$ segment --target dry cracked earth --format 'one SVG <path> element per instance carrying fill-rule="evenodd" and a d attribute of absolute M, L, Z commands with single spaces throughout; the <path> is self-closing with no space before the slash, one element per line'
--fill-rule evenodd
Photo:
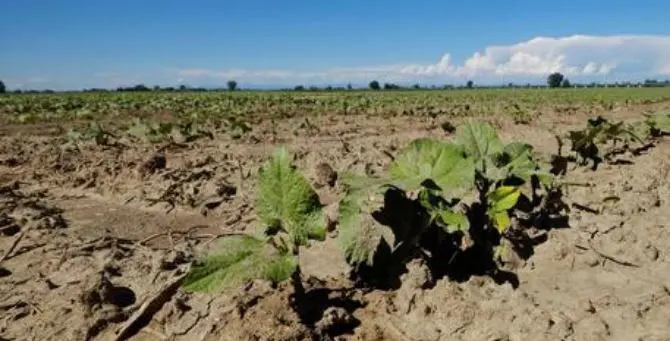
<path fill-rule="evenodd" d="M 339 186 L 323 185 L 317 165 L 326 162 L 336 171 L 381 172 L 391 160 L 388 156 L 418 137 L 450 138 L 439 125 L 448 118 L 338 116 L 322 115 L 306 126 L 300 118 L 255 123 L 251 132 L 236 141 L 223 134 L 188 144 L 155 146 L 120 142 L 117 146 L 82 146 L 79 150 L 62 148 L 57 128 L 46 124 L 1 129 L 0 169 L 0 340 L 362 340 L 636 340 L 653 341 L 670 340 L 670 138 L 665 138 L 644 153 L 601 166 L 596 172 L 579 166 L 569 170 L 566 179 L 586 185 L 570 186 L 565 196 L 572 207 L 567 228 L 550 230 L 529 259 L 513 262 L 517 283 L 499 283 L 486 276 L 472 276 L 462 281 L 434 278 L 421 261 L 410 263 L 398 289 L 386 291 L 356 288 L 345 278 L 346 265 L 331 238 L 301 254 L 301 266 L 306 276 L 307 304 L 296 310 L 288 307 L 293 287 L 257 281 L 215 295 L 183 292 L 178 283 L 196 255 L 222 235 L 247 231 L 257 224 L 254 211 L 254 185 L 259 167 L 276 146 L 285 145 L 295 156 L 298 167 L 313 181 L 325 205 L 338 202 Z M 563 115 L 547 113 L 522 126 L 504 118 L 479 118 L 495 124 L 502 139 L 530 142 L 541 156 L 548 157 L 558 149 L 553 133 L 583 127 L 588 114 Z M 668 102 L 601 113 L 610 119 L 639 119 L 643 113 L 670 109 Z"/>

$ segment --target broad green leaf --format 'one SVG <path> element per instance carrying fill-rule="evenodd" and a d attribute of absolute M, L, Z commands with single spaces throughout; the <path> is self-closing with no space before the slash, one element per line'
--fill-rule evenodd
<path fill-rule="evenodd" d="M 645 121 L 641 122 L 636 122 L 629 125 L 626 129 L 628 135 L 626 138 L 627 141 L 638 142 L 642 142 L 648 140 L 651 136 L 652 130 L 652 126 L 648 122 Z"/>
<path fill-rule="evenodd" d="M 295 246 L 305 245 L 308 239 L 318 239 L 322 241 L 325 237 L 326 225 L 324 216 L 322 212 L 322 205 L 317 194 L 302 174 L 292 166 L 291 161 L 285 149 L 281 148 L 276 150 L 272 158 L 261 170 L 258 181 L 256 206 L 259 217 L 269 230 L 283 230 L 290 234 Z"/>
<path fill-rule="evenodd" d="M 486 170 L 493 165 L 495 156 L 499 154 L 503 151 L 503 145 L 493 127 L 489 123 L 474 122 L 468 124 L 462 125 L 457 128 L 455 143 L 462 146 L 465 150 L 466 154 L 473 159 L 477 170 L 486 173 Z"/>
<path fill-rule="evenodd" d="M 222 240 L 215 246 L 214 250 L 191 269 L 184 280 L 183 285 L 186 290 L 195 291 L 211 292 L 240 285 L 251 279 L 266 279 L 276 283 L 289 279 L 297 267 L 297 259 L 291 255 L 281 255 L 262 240 L 251 236 L 234 236 Z"/>
<path fill-rule="evenodd" d="M 503 166 L 506 170 L 506 176 L 512 175 L 524 180 L 529 183 L 532 176 L 538 168 L 537 162 L 533 159 L 532 152 L 533 148 L 531 145 L 521 142 L 513 142 L 504 146 L 503 154 L 508 162 Z"/>
<path fill-rule="evenodd" d="M 375 254 L 378 250 L 381 244 L 385 244 L 390 248 L 394 242 L 393 232 L 387 227 L 376 221 L 372 215 L 372 213 L 383 205 L 383 196 L 377 195 L 375 187 L 369 187 L 368 190 L 364 190 L 358 191 L 353 194 L 349 193 L 340 203 L 339 209 L 338 242 L 343 253 L 348 263 L 354 266 L 365 264 L 372 266 Z"/>
<path fill-rule="evenodd" d="M 471 159 L 466 157 L 463 148 L 457 145 L 429 139 L 418 139 L 411 142 L 407 148 L 400 152 L 390 167 L 389 173 L 392 180 L 398 182 L 400 187 L 407 191 L 417 190 L 425 180 L 431 180 L 440 188 L 445 196 L 457 197 L 464 193 L 471 188 L 474 182 L 474 165 Z"/>
<path fill-rule="evenodd" d="M 501 186 L 492 191 L 487 194 L 491 209 L 495 212 L 505 211 L 514 207 L 519 199 L 520 193 L 520 189 L 515 186 Z"/>

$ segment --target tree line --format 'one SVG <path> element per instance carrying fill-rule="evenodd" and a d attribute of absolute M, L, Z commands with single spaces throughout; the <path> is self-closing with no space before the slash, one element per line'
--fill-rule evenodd
<path fill-rule="evenodd" d="M 357 90 L 368 89 L 373 91 L 390 90 L 431 90 L 468 89 L 479 88 L 483 89 L 504 88 L 540 88 L 544 87 L 553 88 L 564 88 L 577 87 L 584 88 L 607 87 L 670 87 L 670 80 L 663 80 L 647 79 L 642 82 L 625 82 L 603 83 L 594 82 L 582 84 L 572 84 L 569 79 L 559 72 L 554 72 L 547 76 L 546 85 L 534 85 L 529 83 L 523 84 L 508 83 L 504 85 L 475 85 L 474 81 L 469 80 L 463 85 L 454 85 L 448 84 L 440 86 L 435 85 L 427 86 L 423 86 L 419 84 L 414 84 L 410 86 L 404 86 L 392 83 L 381 83 L 375 79 L 369 82 L 367 88 L 354 88 L 352 84 L 337 87 L 329 86 L 322 87 L 297 85 L 293 88 L 279 89 L 283 91 L 334 91 Z M 129 87 L 117 87 L 116 89 L 94 88 L 84 89 L 80 92 L 202 92 L 235 91 L 240 90 L 237 81 L 233 80 L 228 80 L 225 88 L 189 87 L 185 85 L 181 85 L 177 87 L 165 87 L 157 86 L 149 87 L 143 84 L 139 84 Z M 10 91 L 14 93 L 54 93 L 55 91 L 47 89 L 45 90 L 17 90 Z M 0 94 L 10 92 L 4 83 L 0 79 Z"/>

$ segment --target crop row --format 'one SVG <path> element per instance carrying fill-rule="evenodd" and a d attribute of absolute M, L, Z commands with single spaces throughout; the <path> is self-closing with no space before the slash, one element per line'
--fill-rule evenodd
<path fill-rule="evenodd" d="M 14 94 L 0 96 L 0 121 L 18 123 L 52 122 L 78 120 L 109 120 L 126 117 L 149 117 L 160 114 L 197 120 L 214 120 L 231 117 L 290 117 L 298 115 L 338 114 L 399 115 L 449 115 L 453 116 L 488 115 L 511 113 L 530 115 L 550 111 L 571 113 L 581 109 L 592 110 L 610 110 L 616 107 L 632 104 L 649 103 L 668 100 L 670 97 L 664 89 L 648 88 L 599 88 L 595 89 L 490 89 L 464 90 L 400 91 L 351 91 L 304 93 L 298 92 L 270 92 L 198 93 L 68 93 L 46 94 Z"/>
<path fill-rule="evenodd" d="M 609 155 L 626 153 L 635 155 L 653 146 L 659 138 L 670 133 L 670 114 L 657 114 L 635 123 L 610 122 L 601 117 L 589 120 L 584 129 L 571 131 L 566 137 L 571 149 L 564 155 L 562 144 L 550 163 L 545 164 L 535 157 L 532 146 L 521 141 L 503 143 L 492 126 L 486 123 L 473 122 L 457 126 L 453 141 L 418 138 L 396 154 L 386 174 L 374 176 L 345 174 L 336 180 L 345 188 L 336 221 L 324 214 L 318 195 L 304 176 L 293 166 L 291 156 L 281 147 L 260 170 L 257 186 L 256 210 L 261 224 L 260 229 L 247 235 L 224 238 L 216 248 L 193 266 L 184 283 L 187 290 L 214 291 L 257 278 L 280 282 L 291 279 L 298 297 L 303 291 L 299 260 L 299 252 L 314 240 L 323 241 L 327 236 L 327 231 L 336 228 L 339 245 L 351 269 L 350 275 L 360 285 L 386 289 L 396 282 L 408 262 L 417 258 L 425 260 L 433 274 L 454 278 L 476 274 L 499 276 L 508 252 L 523 258 L 533 253 L 527 251 L 538 243 L 538 231 L 554 228 L 561 222 L 565 223 L 570 207 L 563 196 L 564 187 L 573 185 L 563 181 L 567 163 L 586 164 L 585 160 L 593 160 L 595 169 L 599 161 L 610 161 Z"/>

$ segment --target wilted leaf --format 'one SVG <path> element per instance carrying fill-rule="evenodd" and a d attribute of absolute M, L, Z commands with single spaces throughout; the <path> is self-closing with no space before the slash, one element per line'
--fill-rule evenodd
<path fill-rule="evenodd" d="M 186 290 L 210 292 L 239 285 L 251 279 L 266 279 L 275 282 L 280 282 L 289 278 L 297 268 L 297 259 L 291 255 L 282 255 L 267 245 L 264 241 L 251 236 L 235 236 L 221 240 L 214 249 L 212 253 L 208 254 L 200 263 L 192 268 L 184 280 L 183 285 Z"/>
<path fill-rule="evenodd" d="M 283 230 L 289 233 L 296 246 L 305 245 L 309 238 L 323 240 L 326 233 L 326 224 L 318 194 L 313 189 L 304 176 L 292 166 L 291 161 L 286 150 L 281 148 L 276 150 L 271 160 L 261 169 L 257 186 L 257 197 L 256 206 L 259 218 L 269 230 Z"/>
<path fill-rule="evenodd" d="M 376 221 L 372 214 L 377 209 L 383 204 L 383 198 L 375 197 L 372 191 L 365 193 L 371 196 L 369 197 L 362 195 L 348 195 L 340 202 L 339 209 L 338 242 L 343 253 L 348 263 L 354 266 L 365 264 L 371 266 L 373 265 L 374 256 L 382 244 L 386 244 L 389 249 L 394 243 L 392 231 L 387 227 Z"/>
<path fill-rule="evenodd" d="M 407 148 L 400 152 L 390 167 L 389 173 L 393 181 L 398 182 L 400 187 L 407 191 L 417 190 L 427 180 L 432 180 L 446 196 L 456 197 L 462 194 L 473 186 L 474 180 L 474 166 L 471 159 L 467 158 L 462 147 L 456 145 L 428 139 L 420 139 L 412 141 Z"/>

